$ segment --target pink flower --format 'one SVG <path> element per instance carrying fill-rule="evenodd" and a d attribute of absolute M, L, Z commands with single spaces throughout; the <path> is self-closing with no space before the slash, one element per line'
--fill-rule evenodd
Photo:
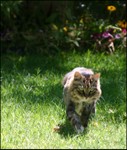
<path fill-rule="evenodd" d="M 113 36 L 107 31 L 105 32 L 103 32 L 102 35 L 103 38 L 113 38 Z"/>
<path fill-rule="evenodd" d="M 127 35 L 127 31 L 124 27 L 124 29 L 122 29 L 122 33 L 124 37 L 125 36 Z"/>

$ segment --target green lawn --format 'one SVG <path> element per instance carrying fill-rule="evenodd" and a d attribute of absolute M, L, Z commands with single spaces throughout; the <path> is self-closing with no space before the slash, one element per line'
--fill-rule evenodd
<path fill-rule="evenodd" d="M 4 55 L 1 56 L 1 148 L 11 148 L 9 149 L 20 148 L 27 149 L 34 148 L 39 149 L 54 148 L 66 148 L 70 149 L 73 148 L 80 149 L 78 148 L 90 149 L 94 148 L 117 149 L 126 149 L 126 72 L 126 58 L 124 52 L 116 52 L 112 55 L 94 54 L 89 51 L 85 53 L 71 52 L 63 52 L 52 55 L 32 55 L 20 56 L 12 54 Z M 96 72 L 101 72 L 101 85 L 103 94 L 97 106 L 97 114 L 91 121 L 87 130 L 81 135 L 76 135 L 72 128 L 66 119 L 65 108 L 62 98 L 62 87 L 61 82 L 65 73 L 78 66 L 82 66 L 92 68 Z M 62 126 L 60 132 L 54 132 L 54 128 L 57 124 L 61 124 Z"/>

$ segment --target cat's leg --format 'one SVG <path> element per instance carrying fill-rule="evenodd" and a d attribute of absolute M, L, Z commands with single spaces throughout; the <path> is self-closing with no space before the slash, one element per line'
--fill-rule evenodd
<path fill-rule="evenodd" d="M 82 133 L 84 131 L 84 127 L 83 127 L 81 122 L 80 117 L 75 111 L 75 107 L 73 102 L 70 102 L 67 107 L 66 113 L 67 115 L 67 117 L 72 125 L 76 131 L 78 133 Z"/>
<path fill-rule="evenodd" d="M 94 102 L 91 104 L 86 104 L 83 109 L 81 117 L 81 120 L 84 127 L 87 127 L 88 125 L 89 119 L 91 115 L 95 115 L 96 109 L 96 103 Z"/>
<path fill-rule="evenodd" d="M 85 128 L 88 126 L 88 122 L 90 117 L 90 112 L 86 112 L 85 107 L 84 109 L 81 116 L 82 123 Z"/>

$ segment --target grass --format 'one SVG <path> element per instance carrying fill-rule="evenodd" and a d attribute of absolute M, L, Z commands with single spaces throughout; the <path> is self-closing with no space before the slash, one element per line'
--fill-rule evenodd
<path fill-rule="evenodd" d="M 91 149 L 126 149 L 126 79 L 125 75 L 126 69 L 125 64 L 126 60 L 125 53 L 120 52 L 116 52 L 112 55 L 94 54 L 89 51 L 85 53 L 71 52 L 63 52 L 52 55 L 32 55 L 20 56 L 12 54 L 4 55 L 1 58 L 1 133 L 1 148 L 6 149 L 23 148 L 27 149 L 34 148 L 39 149 L 60 148 L 73 148 L 80 149 L 78 148 Z M 101 72 L 101 85 L 103 93 L 101 98 L 97 106 L 97 114 L 91 121 L 87 130 L 81 135 L 76 135 L 69 123 L 66 120 L 65 107 L 62 98 L 62 90 L 61 81 L 65 73 L 78 66 L 84 66 L 92 69 L 96 72 Z M 59 123 L 63 125 L 59 132 L 54 132 L 53 128 Z"/>

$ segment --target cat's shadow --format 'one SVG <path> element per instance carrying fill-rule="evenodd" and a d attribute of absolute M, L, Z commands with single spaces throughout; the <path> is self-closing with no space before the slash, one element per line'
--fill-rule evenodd
<path fill-rule="evenodd" d="M 65 121 L 66 122 L 59 124 L 60 128 L 58 134 L 59 134 L 63 137 L 66 138 L 72 136 L 70 137 L 81 136 L 87 134 L 89 130 L 88 129 L 88 128 L 85 129 L 83 133 L 79 134 L 77 134 L 75 130 L 73 128 L 70 123 L 66 118 Z"/>

